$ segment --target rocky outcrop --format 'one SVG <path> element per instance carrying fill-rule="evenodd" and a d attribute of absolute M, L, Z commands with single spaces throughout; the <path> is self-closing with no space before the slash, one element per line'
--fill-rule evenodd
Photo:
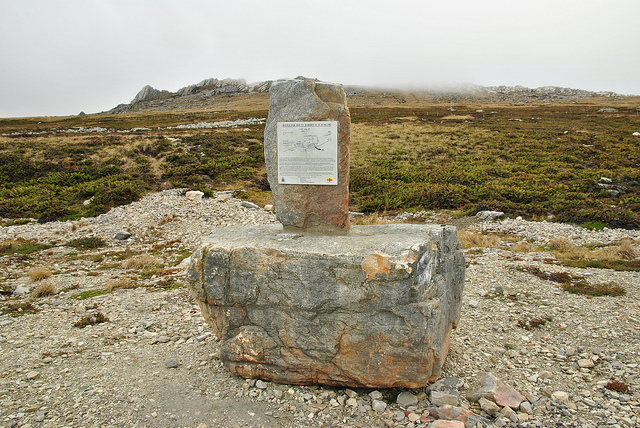
<path fill-rule="evenodd" d="M 465 264 L 455 228 L 449 226 L 402 225 L 354 226 L 349 236 L 306 236 L 282 232 L 281 226 L 270 226 L 218 229 L 193 254 L 188 276 L 192 292 L 221 343 L 221 359 L 228 370 L 249 378 L 258 378 L 283 383 L 340 385 L 362 387 L 421 387 L 439 377 L 448 351 L 451 331 L 459 321 Z"/>
<path fill-rule="evenodd" d="M 414 88 L 409 91 L 414 95 L 430 99 L 435 102 L 508 102 L 514 104 L 522 104 L 534 102 L 547 102 L 601 97 L 612 98 L 623 97 L 613 92 L 597 92 L 553 86 L 546 86 L 533 89 L 522 86 L 484 86 L 472 84 L 460 84 L 441 87 Z M 207 78 L 196 84 L 186 86 L 175 92 L 157 90 L 148 85 L 141 90 L 130 104 L 121 104 L 105 113 L 115 114 L 141 110 L 166 110 L 190 108 L 201 106 L 203 100 L 208 100 L 221 95 L 231 96 L 246 94 L 258 94 L 268 92 L 273 84 L 287 79 L 261 81 L 247 84 L 245 79 L 225 79 Z M 391 94 L 401 103 L 407 102 L 402 95 L 408 91 L 395 88 L 385 89 L 361 86 L 345 86 L 344 90 L 348 98 L 370 94 L 381 94 L 385 97 Z M 294 79 L 305 79 L 298 77 Z"/>
<path fill-rule="evenodd" d="M 166 91 L 161 91 L 154 88 L 149 85 L 144 86 L 134 98 L 130 104 L 136 104 L 146 100 L 155 98 L 159 96 L 164 93 L 169 93 Z"/>
<path fill-rule="evenodd" d="M 115 114 L 141 110 L 171 110 L 175 108 L 179 105 L 184 109 L 184 103 L 189 103 L 199 99 L 211 99 L 216 96 L 223 95 L 236 95 L 254 93 L 254 94 L 263 93 L 268 91 L 273 81 L 264 81 L 248 84 L 245 79 L 225 79 L 221 80 L 213 78 L 207 78 L 196 84 L 186 86 L 174 92 L 170 92 L 165 90 L 159 90 L 148 85 L 144 86 L 129 104 L 121 104 L 104 113 Z"/>

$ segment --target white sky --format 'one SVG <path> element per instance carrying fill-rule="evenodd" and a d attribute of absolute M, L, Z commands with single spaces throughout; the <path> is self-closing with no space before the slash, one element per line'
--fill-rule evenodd
<path fill-rule="evenodd" d="M 145 84 L 172 91 L 207 78 L 243 78 L 250 82 L 302 75 L 344 84 L 398 86 L 465 82 L 486 85 L 558 86 L 640 95 L 640 0 L 323 0 L 311 1 L 296 0 L 0 0 L 0 117 L 59 115 L 99 112 L 130 101 Z"/>

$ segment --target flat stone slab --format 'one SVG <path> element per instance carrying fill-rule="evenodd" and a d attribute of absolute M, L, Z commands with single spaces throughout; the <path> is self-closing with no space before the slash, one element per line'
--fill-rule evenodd
<path fill-rule="evenodd" d="M 420 387 L 438 378 L 448 351 L 451 331 L 459 321 L 465 264 L 455 228 L 450 226 L 404 225 L 353 226 L 349 235 L 315 236 L 284 233 L 280 224 L 254 227 L 216 229 L 193 254 L 188 274 L 189 286 L 221 342 L 221 359 L 228 370 L 246 377 L 293 384 L 321 384 L 362 387 Z"/>

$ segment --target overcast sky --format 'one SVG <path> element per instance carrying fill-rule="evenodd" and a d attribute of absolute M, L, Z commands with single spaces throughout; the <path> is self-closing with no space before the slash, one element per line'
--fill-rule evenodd
<path fill-rule="evenodd" d="M 250 82 L 302 75 L 345 84 L 395 86 L 464 83 L 487 85 L 559 86 L 640 95 L 640 0 L 384 0 L 321 0 L 312 2 L 301 0 L 0 0 L 0 117 L 59 115 L 99 112 L 130 101 L 145 84 L 172 91 L 207 78 L 243 78 Z"/>

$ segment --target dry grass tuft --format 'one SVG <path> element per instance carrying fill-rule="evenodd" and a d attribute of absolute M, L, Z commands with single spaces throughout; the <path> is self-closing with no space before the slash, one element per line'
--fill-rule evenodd
<path fill-rule="evenodd" d="M 478 247 L 494 247 L 498 246 L 501 242 L 501 238 L 497 235 L 493 234 L 486 234 L 470 231 L 458 231 L 458 237 L 460 241 L 463 248 Z"/>
<path fill-rule="evenodd" d="M 530 253 L 528 252 L 533 252 L 538 251 L 538 247 L 531 243 L 526 241 L 521 241 L 511 248 L 512 251 Z"/>
<path fill-rule="evenodd" d="M 377 212 L 372 214 L 366 214 L 353 220 L 351 224 L 360 225 L 372 225 L 389 224 L 393 222 L 391 220 L 379 215 Z"/>
<path fill-rule="evenodd" d="M 105 287 L 107 291 L 112 291 L 116 289 L 129 289 L 136 288 L 137 286 L 136 282 L 128 278 L 122 278 L 108 283 Z"/>
<path fill-rule="evenodd" d="M 30 278 L 33 281 L 40 281 L 51 277 L 52 275 L 51 271 L 49 268 L 43 267 L 34 267 L 36 268 L 31 268 L 27 273 L 27 274 Z"/>
<path fill-rule="evenodd" d="M 633 244 L 633 240 L 625 237 L 619 244 L 615 246 L 602 249 L 594 252 L 593 255 L 596 260 L 616 261 L 617 260 L 635 260 L 638 256 L 638 251 Z"/>
<path fill-rule="evenodd" d="M 564 252 L 574 251 L 577 247 L 572 241 L 565 237 L 552 238 L 549 243 L 549 247 L 553 250 Z"/>
<path fill-rule="evenodd" d="M 57 291 L 54 285 L 50 281 L 46 281 L 41 283 L 33 289 L 30 293 L 32 297 L 38 298 L 53 295 L 55 295 Z"/>
<path fill-rule="evenodd" d="M 122 267 L 125 269 L 135 269 L 140 270 L 146 268 L 151 268 L 159 266 L 160 262 L 155 258 L 146 254 L 135 256 L 131 257 L 123 262 Z"/>

